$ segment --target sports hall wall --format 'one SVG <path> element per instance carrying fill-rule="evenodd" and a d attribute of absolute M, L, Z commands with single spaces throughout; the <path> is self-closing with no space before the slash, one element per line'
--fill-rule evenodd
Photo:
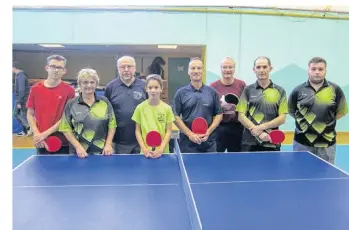
<path fill-rule="evenodd" d="M 225 56 L 232 56 L 236 61 L 236 77 L 244 80 L 249 84 L 255 81 L 255 76 L 252 70 L 254 58 L 262 55 L 270 57 L 274 69 L 270 78 L 277 84 L 283 86 L 288 94 L 294 87 L 307 80 L 307 63 L 313 56 L 320 56 L 326 59 L 328 63 L 328 73 L 327 78 L 341 86 L 349 101 L 349 78 L 347 72 L 347 68 L 349 61 L 349 20 L 335 20 L 283 17 L 255 15 L 248 15 L 209 13 L 151 12 L 127 12 L 91 10 L 42 10 L 14 9 L 13 14 L 13 43 L 57 43 L 80 44 L 123 44 L 134 45 L 161 44 L 196 45 L 206 45 L 206 83 L 208 84 L 220 77 L 220 61 Z M 338 122 L 337 131 L 342 132 L 349 132 L 349 115 Z M 292 132 L 294 128 L 294 120 L 288 116 L 286 124 L 281 129 Z M 349 143 L 349 136 L 345 136 L 346 143 Z"/>

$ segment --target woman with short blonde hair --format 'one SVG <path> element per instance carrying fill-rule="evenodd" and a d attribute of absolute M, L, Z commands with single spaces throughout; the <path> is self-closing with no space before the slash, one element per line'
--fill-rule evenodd
<path fill-rule="evenodd" d="M 80 89 L 79 95 L 75 98 L 69 101 L 66 106 L 64 111 L 59 130 L 64 133 L 71 145 L 71 153 L 77 154 L 79 158 L 84 158 L 91 154 L 98 154 L 109 155 L 113 153 L 112 141 L 117 127 L 116 120 L 112 106 L 108 99 L 103 96 L 98 96 L 95 92 L 96 88 L 99 84 L 100 78 L 95 70 L 87 68 L 80 70 L 77 76 L 77 82 Z"/>

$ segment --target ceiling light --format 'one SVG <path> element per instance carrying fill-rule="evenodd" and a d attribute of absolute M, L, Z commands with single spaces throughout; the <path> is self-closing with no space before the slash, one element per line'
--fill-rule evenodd
<path fill-rule="evenodd" d="M 177 47 L 177 45 L 158 45 L 158 48 L 161 49 L 176 49 Z"/>
<path fill-rule="evenodd" d="M 65 46 L 58 44 L 57 44 L 39 44 L 40 46 L 48 48 L 61 48 Z"/>

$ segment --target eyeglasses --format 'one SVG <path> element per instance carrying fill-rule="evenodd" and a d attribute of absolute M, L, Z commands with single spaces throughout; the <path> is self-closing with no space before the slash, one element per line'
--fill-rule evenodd
<path fill-rule="evenodd" d="M 97 82 L 96 81 L 92 81 L 84 80 L 86 81 L 82 81 L 81 84 L 86 86 L 86 85 L 90 84 L 91 85 L 96 85 Z"/>
<path fill-rule="evenodd" d="M 227 69 L 234 69 L 236 67 L 234 66 L 222 66 L 222 69 L 226 70 Z"/>
<path fill-rule="evenodd" d="M 125 68 L 130 69 L 131 69 L 135 67 L 134 65 L 122 65 L 117 68 L 122 69 L 127 69 Z"/>

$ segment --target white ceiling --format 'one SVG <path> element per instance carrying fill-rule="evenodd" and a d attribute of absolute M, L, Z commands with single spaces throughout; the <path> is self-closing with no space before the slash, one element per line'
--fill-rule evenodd
<path fill-rule="evenodd" d="M 186 46 L 180 45 L 175 49 L 160 49 L 155 45 L 73 45 L 61 44 L 66 47 L 62 48 L 45 48 L 37 44 L 13 44 L 13 52 L 19 51 L 30 52 L 68 52 L 66 51 L 74 52 L 99 52 L 103 53 L 124 54 L 139 54 L 137 55 L 146 54 L 169 54 L 178 55 L 201 56 L 202 50 L 202 46 Z"/>
<path fill-rule="evenodd" d="M 349 5 L 347 6 L 340 6 L 326 5 L 308 6 L 304 5 L 300 6 L 295 5 L 281 4 L 270 5 L 262 4 L 256 4 L 252 5 L 235 5 L 230 7 L 249 7 L 253 8 L 270 9 L 279 9 L 298 10 L 303 10 L 315 12 L 315 11 L 319 11 L 337 13 L 335 12 L 344 13 L 349 13 Z"/>
<path fill-rule="evenodd" d="M 344 4 L 340 6 L 318 4 L 314 6 L 315 5 L 299 5 L 293 4 L 293 5 L 278 3 L 280 4 L 273 4 L 273 5 L 265 3 L 258 4 L 257 2 L 252 5 L 245 4 L 238 4 L 244 1 L 234 1 L 234 5 L 216 7 L 208 6 L 190 6 L 192 7 L 185 6 L 173 6 L 167 5 L 169 6 L 119 6 L 102 5 L 84 6 L 73 6 L 55 5 L 57 6 L 51 5 L 52 6 L 42 5 L 31 6 L 29 5 L 16 5 L 12 8 L 23 8 L 46 9 L 44 8 L 51 9 L 57 8 L 70 9 L 82 8 L 89 9 L 145 9 L 143 8 L 150 9 L 160 9 L 173 8 L 171 9 L 177 8 L 182 9 L 205 8 L 210 9 L 219 8 L 223 9 L 230 8 L 249 8 L 270 9 L 268 10 L 277 9 L 302 10 L 313 11 L 311 12 L 318 11 L 324 11 L 336 13 L 336 12 L 343 13 L 349 13 L 349 3 L 345 6 Z"/>

